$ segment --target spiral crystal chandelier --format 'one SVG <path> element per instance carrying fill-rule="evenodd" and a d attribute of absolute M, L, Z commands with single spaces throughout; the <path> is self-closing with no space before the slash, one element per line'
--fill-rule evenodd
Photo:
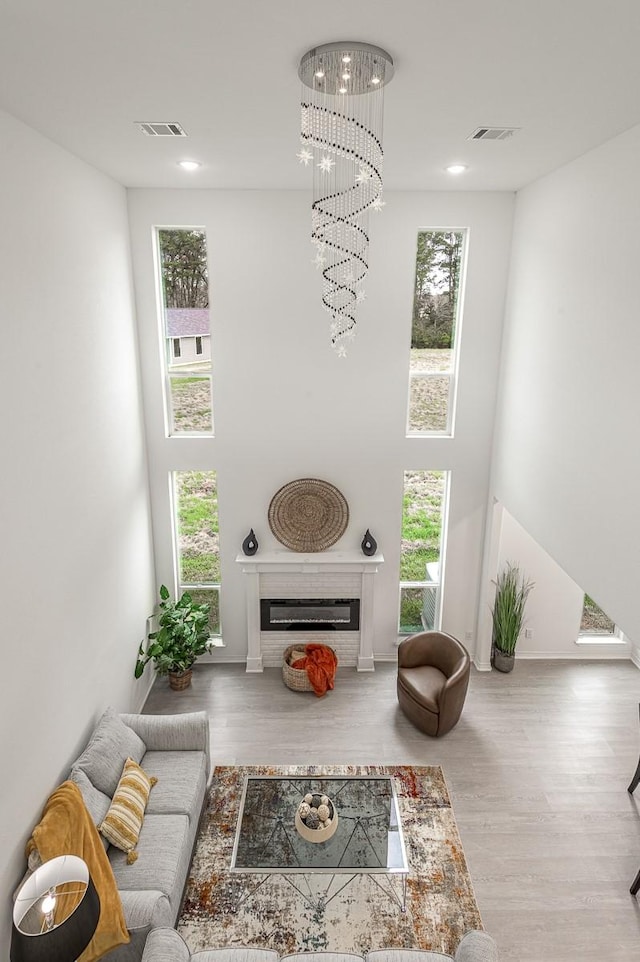
<path fill-rule="evenodd" d="M 382 170 L 383 155 L 382 140 L 384 87 L 393 77 L 393 60 L 386 51 L 365 43 L 346 41 L 326 44 L 309 50 L 300 61 L 299 76 L 302 82 L 301 107 L 301 150 L 297 155 L 301 164 L 313 166 L 312 242 L 315 246 L 314 263 L 323 276 L 322 304 L 330 316 L 330 341 L 339 356 L 346 356 L 347 344 L 355 337 L 357 308 L 366 296 L 363 284 L 368 270 L 369 210 L 379 212 L 384 208 Z"/>

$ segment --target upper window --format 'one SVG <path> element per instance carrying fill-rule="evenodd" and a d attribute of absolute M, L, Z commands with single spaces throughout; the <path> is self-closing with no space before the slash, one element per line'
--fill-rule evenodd
<path fill-rule="evenodd" d="M 169 435 L 213 434 L 210 321 L 206 236 L 204 230 L 193 228 L 177 229 L 158 229 L 157 235 L 164 324 L 167 418 Z"/>
<path fill-rule="evenodd" d="M 457 349 L 461 312 L 461 283 L 466 235 L 465 231 L 428 230 L 418 233 L 411 342 L 410 376 L 407 433 L 411 435 L 437 434 L 450 436 L 453 432 L 453 419 Z"/>

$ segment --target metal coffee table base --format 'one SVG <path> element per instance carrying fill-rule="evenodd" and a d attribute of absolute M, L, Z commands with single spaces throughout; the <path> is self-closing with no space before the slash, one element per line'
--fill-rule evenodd
<path fill-rule="evenodd" d="M 309 906 L 315 911 L 323 911 L 330 902 L 336 897 L 357 877 L 368 876 L 389 899 L 396 904 L 402 913 L 406 913 L 407 879 L 409 874 L 399 873 L 391 875 L 381 875 L 377 873 L 361 872 L 350 875 L 340 874 L 328 875 L 311 873 L 311 877 L 317 879 L 329 877 L 329 881 L 325 889 L 319 894 L 312 891 L 309 875 L 301 873 L 289 874 L 278 872 L 272 872 L 260 876 L 258 881 L 241 897 L 236 906 L 236 911 L 249 900 L 268 879 L 276 875 L 282 878 L 303 897 Z M 336 879 L 342 884 L 333 890 Z M 306 892 L 298 881 L 306 887 Z M 395 885 L 397 879 L 399 884 Z"/>

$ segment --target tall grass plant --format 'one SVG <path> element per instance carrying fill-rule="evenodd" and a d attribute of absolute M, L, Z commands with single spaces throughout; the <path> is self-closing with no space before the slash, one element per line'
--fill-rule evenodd
<path fill-rule="evenodd" d="M 496 580 L 496 592 L 492 610 L 493 622 L 493 646 L 505 655 L 514 656 L 516 646 L 524 624 L 524 616 L 527 599 L 531 591 L 535 585 L 522 574 L 517 564 L 509 562 Z"/>

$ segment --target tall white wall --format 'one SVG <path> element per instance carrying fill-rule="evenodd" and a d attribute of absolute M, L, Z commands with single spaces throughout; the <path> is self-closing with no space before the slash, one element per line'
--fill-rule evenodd
<path fill-rule="evenodd" d="M 321 307 L 321 277 L 312 264 L 310 197 L 305 191 L 129 191 L 129 202 L 154 516 L 154 531 L 159 577 L 173 585 L 168 477 L 171 471 L 198 468 L 218 471 L 219 491 L 223 634 L 226 648 L 211 657 L 243 661 L 247 652 L 244 579 L 235 560 L 245 534 L 253 526 L 262 549 L 279 548 L 268 527 L 267 512 L 272 495 L 285 483 L 299 477 L 318 477 L 333 483 L 344 493 L 350 508 L 350 523 L 337 548 L 358 548 L 367 526 L 375 536 L 386 562 L 376 578 L 374 651 L 378 657 L 395 658 L 403 472 L 410 469 L 451 470 L 452 477 L 443 626 L 463 639 L 468 631 L 474 639 L 497 375 L 513 205 L 512 194 L 390 193 L 383 214 L 372 218 L 370 271 L 358 335 L 346 359 L 337 358 L 328 343 L 328 319 Z M 152 251 L 153 226 L 202 226 L 207 230 L 210 270 L 215 437 L 210 439 L 164 438 L 158 321 Z M 470 229 L 456 433 L 453 439 L 406 438 L 405 434 L 411 322 L 417 231 L 432 226 Z"/>
<path fill-rule="evenodd" d="M 0 797 L 0 875 L 1 879 L 0 954 L 8 958 L 12 891 L 24 871 L 24 844 L 48 795 L 67 774 L 69 764 L 107 703 L 123 710 L 140 706 L 145 682 L 133 682 L 133 663 L 155 595 L 152 560 L 145 453 L 140 408 L 136 337 L 132 302 L 125 190 L 6 114 L 0 112 L 0 191 L 1 197 L 0 272 L 3 361 L 0 389 L 3 430 L 0 499 L 3 688 L 0 703 L 0 764 L 5 776 Z"/>
<path fill-rule="evenodd" d="M 640 513 L 638 509 L 640 385 L 640 326 L 638 322 L 638 265 L 640 261 L 640 192 L 637 185 L 640 160 L 640 125 L 519 192 L 517 199 L 494 473 L 494 495 L 572 579 L 596 600 L 632 641 L 640 641 L 640 610 L 636 602 L 640 563 Z"/>

